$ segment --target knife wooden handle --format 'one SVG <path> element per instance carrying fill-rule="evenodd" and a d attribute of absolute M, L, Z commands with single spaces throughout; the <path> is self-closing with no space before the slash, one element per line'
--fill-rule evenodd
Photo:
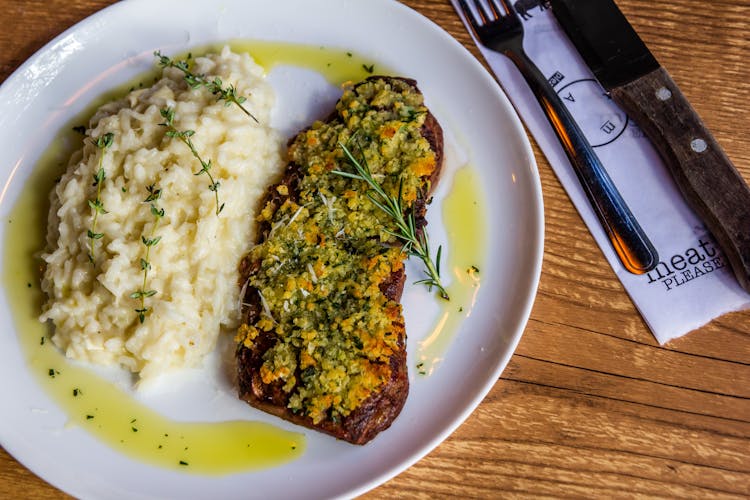
<path fill-rule="evenodd" d="M 645 132 L 661 155 L 686 200 L 704 222 L 723 250 L 741 286 L 750 293 L 750 188 L 664 68 L 659 68 L 627 84 L 614 88 L 610 92 L 611 96 Z"/>

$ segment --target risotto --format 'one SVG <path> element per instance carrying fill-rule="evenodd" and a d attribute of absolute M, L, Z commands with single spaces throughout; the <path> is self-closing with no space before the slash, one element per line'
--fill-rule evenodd
<path fill-rule="evenodd" d="M 54 323 L 53 341 L 68 357 L 104 365 L 118 364 L 140 374 L 142 380 L 178 368 L 200 365 L 202 357 L 213 349 L 222 327 L 236 327 L 239 317 L 238 262 L 254 241 L 252 216 L 268 184 L 279 176 L 282 166 L 282 139 L 268 125 L 274 97 L 263 71 L 247 54 L 236 54 L 226 48 L 220 53 L 191 60 L 190 73 L 205 75 L 212 83 L 217 76 L 223 86 L 233 85 L 236 95 L 248 98 L 243 104 L 259 121 L 252 120 L 239 107 L 222 99 L 207 85 L 189 86 L 180 68 L 166 67 L 161 78 L 151 87 L 131 91 L 128 95 L 97 110 L 89 124 L 82 149 L 72 156 L 67 170 L 52 192 L 42 287 L 48 297 L 40 320 Z"/>

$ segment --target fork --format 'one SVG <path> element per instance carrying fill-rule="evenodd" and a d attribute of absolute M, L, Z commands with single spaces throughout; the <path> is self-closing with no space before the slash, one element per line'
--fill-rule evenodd
<path fill-rule="evenodd" d="M 515 64 L 540 104 L 563 148 L 591 205 L 621 262 L 628 271 L 635 274 L 643 274 L 654 268 L 659 260 L 657 252 L 618 191 L 592 147 L 557 94 L 544 76 L 523 50 L 524 30 L 520 19 L 506 0 L 473 0 L 474 10 L 469 7 L 466 0 L 458 0 L 465 17 L 469 22 L 476 38 L 486 47 L 507 57 Z"/>

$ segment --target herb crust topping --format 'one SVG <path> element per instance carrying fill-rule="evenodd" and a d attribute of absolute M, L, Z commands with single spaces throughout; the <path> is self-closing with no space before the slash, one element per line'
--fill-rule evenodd
<path fill-rule="evenodd" d="M 407 211 L 416 203 L 424 203 L 438 158 L 421 131 L 428 113 L 421 94 L 405 80 L 372 78 L 345 89 L 332 119 L 317 122 L 296 137 L 288 148 L 289 175 L 273 189 L 257 219 L 261 229 L 261 241 L 245 258 L 248 294 L 255 293 L 260 306 L 239 328 L 236 341 L 251 350 L 261 338 L 274 338 L 272 346 L 264 351 L 260 375 L 264 384 L 276 384 L 287 396 L 287 407 L 294 413 L 310 417 L 315 425 L 326 418 L 335 421 L 350 414 L 391 378 L 390 360 L 394 353 L 405 349 L 404 323 L 398 294 L 388 288 L 394 276 L 403 276 L 405 253 L 393 231 L 393 222 L 370 198 L 367 184 L 334 173 L 346 169 L 347 163 L 341 144 L 347 146 L 389 196 L 400 196 Z"/>

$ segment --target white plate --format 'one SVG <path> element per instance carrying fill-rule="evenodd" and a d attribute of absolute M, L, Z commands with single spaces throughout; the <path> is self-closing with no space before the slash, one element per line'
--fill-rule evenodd
<path fill-rule="evenodd" d="M 540 183 L 533 155 L 519 119 L 493 79 L 460 44 L 428 20 L 393 0 L 227 0 L 216 2 L 176 0 L 119 2 L 67 30 L 27 61 L 0 88 L 0 216 L 0 244 L 5 248 L 6 221 L 30 172 L 52 136 L 92 98 L 153 66 L 153 49 L 173 53 L 210 42 L 242 38 L 308 43 L 351 50 L 385 64 L 397 73 L 417 79 L 428 103 L 455 145 L 479 173 L 487 198 L 488 257 L 481 270 L 484 280 L 472 315 L 462 324 L 458 340 L 451 345 L 439 369 L 430 377 L 416 377 L 410 361 L 412 387 L 405 409 L 392 427 L 363 448 L 307 431 L 307 451 L 301 459 L 273 469 L 216 477 L 179 473 L 144 464 L 117 453 L 79 429 L 64 429 L 65 417 L 30 374 L 19 348 L 7 298 L 8 290 L 0 290 L 0 385 L 3 394 L 0 435 L 3 447 L 34 472 L 57 487 L 79 497 L 136 498 L 169 497 L 325 497 L 358 495 L 389 479 L 423 457 L 463 422 L 494 384 L 513 353 L 530 313 L 540 273 L 543 241 L 543 215 Z M 227 417 L 265 418 L 243 404 L 227 405 Z M 410 329 L 410 356 L 424 331 Z M 185 420 L 205 418 L 205 412 L 184 416 Z M 433 222 L 432 229 L 440 240 L 440 227 Z M 406 294 L 405 305 L 409 312 L 411 295 Z M 295 427 L 270 419 L 286 429 Z M 187 386 L 201 377 L 188 377 Z M 191 394 L 182 387 L 178 394 Z M 450 181 L 443 183 L 443 195 Z"/>

